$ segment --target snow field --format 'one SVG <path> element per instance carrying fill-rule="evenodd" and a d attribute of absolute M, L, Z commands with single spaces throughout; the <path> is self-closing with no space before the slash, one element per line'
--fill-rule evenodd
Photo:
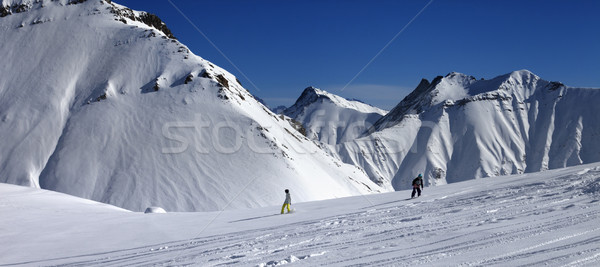
<path fill-rule="evenodd" d="M 56 265 L 75 266 L 138 266 L 147 265 L 170 266 L 218 266 L 225 265 L 248 266 L 276 266 L 289 263 L 298 263 L 305 266 L 327 265 L 340 266 L 368 265 L 373 266 L 412 266 L 416 265 L 439 266 L 457 265 L 468 266 L 520 266 L 524 265 L 573 266 L 596 266 L 599 262 L 600 220 L 600 163 L 531 174 L 473 180 L 425 189 L 421 197 L 411 200 L 407 191 L 294 204 L 295 213 L 279 215 L 280 206 L 223 212 L 147 214 L 121 212 L 110 209 L 90 210 L 86 206 L 70 205 L 73 212 L 63 212 L 49 201 L 38 203 L 40 210 L 28 204 L 39 195 L 36 191 L 26 194 L 6 194 L 8 188 L 3 184 L 0 212 L 9 215 L 1 225 L 12 227 L 11 231 L 3 231 L 0 237 L 5 249 L 0 255 L 0 266 Z M 48 214 L 60 214 L 60 219 L 40 227 L 39 220 L 49 221 Z M 96 218 L 95 227 L 76 229 L 91 217 Z M 10 235 L 15 231 L 29 231 L 31 239 Z M 88 247 L 80 245 L 89 239 Z M 23 213 L 23 206 L 31 207 Z"/>

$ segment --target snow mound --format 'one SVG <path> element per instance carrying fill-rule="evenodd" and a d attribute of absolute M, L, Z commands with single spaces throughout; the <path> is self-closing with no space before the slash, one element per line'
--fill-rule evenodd
<path fill-rule="evenodd" d="M 144 213 L 167 213 L 163 208 L 159 207 L 150 207 L 146 208 L 146 209 Z"/>

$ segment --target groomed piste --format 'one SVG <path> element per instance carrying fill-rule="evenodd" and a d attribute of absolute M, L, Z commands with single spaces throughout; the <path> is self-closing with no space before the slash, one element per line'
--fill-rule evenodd
<path fill-rule="evenodd" d="M 0 219 L 3 229 L 0 233 L 0 266 L 102 266 L 185 265 L 208 266 L 232 265 L 241 266 L 275 266 L 299 261 L 303 266 L 341 265 L 398 266 L 426 265 L 431 266 L 520 266 L 524 265 L 571 266 L 597 266 L 600 262 L 600 204 L 600 164 L 596 163 L 533 174 L 481 179 L 425 189 L 421 198 L 409 200 L 410 192 L 406 191 L 294 204 L 295 213 L 280 215 L 278 206 L 244 210 L 217 212 L 150 214 L 127 211 L 110 206 L 53 192 L 4 184 L 0 184 Z"/>

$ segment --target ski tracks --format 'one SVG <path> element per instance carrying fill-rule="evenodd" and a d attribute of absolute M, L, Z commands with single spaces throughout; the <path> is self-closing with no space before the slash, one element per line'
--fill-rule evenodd
<path fill-rule="evenodd" d="M 598 175 L 595 171 L 587 171 L 584 178 L 575 175 L 559 177 L 536 183 L 521 183 L 483 191 L 460 194 L 448 194 L 439 198 L 424 196 L 413 202 L 387 202 L 354 212 L 314 219 L 303 219 L 301 212 L 295 215 L 298 221 L 287 224 L 199 238 L 193 240 L 166 243 L 124 251 L 81 257 L 65 266 L 139 266 L 143 265 L 166 266 L 176 265 L 181 266 L 277 266 L 290 263 L 299 263 L 303 265 L 385 266 L 394 265 L 422 265 L 435 266 L 460 265 L 464 266 L 515 265 L 557 265 L 582 266 L 598 264 L 600 260 L 600 230 L 597 226 L 600 210 L 592 207 L 597 205 L 597 195 L 586 193 Z M 259 218 L 254 222 L 260 224 L 263 219 Z"/>

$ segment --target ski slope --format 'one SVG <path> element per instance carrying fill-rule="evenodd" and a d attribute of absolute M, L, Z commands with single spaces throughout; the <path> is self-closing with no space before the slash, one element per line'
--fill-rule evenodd
<path fill-rule="evenodd" d="M 599 266 L 600 258 L 600 163 L 585 165 L 536 173 L 480 179 L 450 184 L 442 187 L 426 187 L 422 197 L 410 200 L 408 191 L 299 203 L 292 202 L 295 212 L 279 216 L 280 206 L 221 212 L 147 214 L 125 211 L 114 207 L 53 192 L 4 184 L 0 184 L 0 266 L 145 266 L 149 265 L 166 266 L 275 266 L 291 263 L 302 266 L 352 266 L 357 265 L 380 266 L 524 266 Z"/>

